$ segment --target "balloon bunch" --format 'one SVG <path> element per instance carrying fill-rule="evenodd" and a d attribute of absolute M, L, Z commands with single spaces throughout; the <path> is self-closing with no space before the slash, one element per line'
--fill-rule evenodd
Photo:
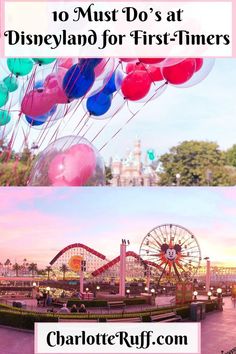
<path fill-rule="evenodd" d="M 60 118 L 56 114 L 57 110 L 53 109 L 59 105 L 67 105 L 73 101 L 84 98 L 86 94 L 93 92 L 93 96 L 87 101 L 88 111 L 91 116 L 98 116 L 103 114 L 111 107 L 111 94 L 116 90 L 113 86 L 113 71 L 114 65 L 108 67 L 108 71 L 105 72 L 106 63 L 104 59 L 80 59 L 74 60 L 70 59 L 59 59 L 57 63 L 56 70 L 45 77 L 41 85 L 35 85 L 29 89 L 25 92 L 21 104 L 21 111 L 26 117 L 27 122 L 35 126 L 43 125 L 47 121 Z M 101 88 L 107 80 L 111 80 L 105 86 L 102 91 Z M 100 89 L 101 91 L 97 94 Z"/>
<path fill-rule="evenodd" d="M 122 60 L 127 64 L 125 70 L 127 75 L 122 82 L 121 89 L 125 98 L 132 101 L 138 101 L 148 96 L 152 84 L 156 86 L 158 82 L 162 81 L 168 84 L 178 87 L 190 87 L 200 82 L 208 75 L 212 68 L 215 60 L 198 58 L 175 59 L 161 58 L 140 58 L 135 60 L 126 58 Z"/>
<path fill-rule="evenodd" d="M 23 119 L 29 128 L 50 129 L 52 124 L 66 116 L 73 106 L 75 112 L 81 101 L 88 119 L 94 119 L 101 120 L 114 117 L 123 106 L 129 102 L 147 103 L 157 98 L 169 85 L 180 88 L 186 88 L 198 84 L 209 74 L 214 64 L 214 59 L 188 58 L 122 58 L 118 59 L 108 58 L 59 58 L 31 58 L 22 59 L 12 58 L 6 60 L 6 68 L 0 61 L 0 65 L 7 73 L 0 83 L 0 138 L 5 137 L 10 130 L 12 119 L 13 92 L 21 91 L 17 95 L 19 110 L 19 119 Z M 57 139 L 57 133 L 55 139 L 39 156 L 32 170 L 29 185 L 73 186 L 86 185 L 102 185 L 104 181 L 104 165 L 100 155 L 91 143 L 84 139 L 84 135 Z M 129 110 L 133 114 L 128 123 L 135 115 Z"/>
<path fill-rule="evenodd" d="M 7 68 L 11 73 L 5 77 L 0 82 L 0 123 L 0 127 L 4 126 L 4 130 L 0 130 L 1 134 L 1 138 L 3 138 L 3 131 L 5 136 L 7 131 L 6 127 L 11 121 L 11 117 L 10 110 L 13 106 L 13 102 L 11 96 L 11 94 L 15 92 L 19 87 L 19 79 L 30 74 L 32 70 L 35 63 L 39 64 L 40 66 L 49 64 L 56 60 L 51 58 L 47 59 L 36 58 L 32 59 L 24 58 L 25 59 L 9 58 L 7 61 Z"/>
<path fill-rule="evenodd" d="M 213 65 L 213 60 L 196 58 L 179 59 L 159 58 L 139 58 L 133 59 L 121 58 L 115 70 L 114 67 L 114 59 L 108 59 L 94 58 L 88 59 L 58 59 L 53 69 L 43 77 L 41 85 L 35 84 L 36 74 L 34 79 L 30 78 L 25 91 L 21 103 L 21 111 L 26 117 L 26 121 L 33 126 L 38 126 L 42 125 L 47 121 L 62 118 L 58 113 L 57 105 L 67 105 L 73 101 L 80 99 L 86 101 L 83 106 L 91 118 L 101 119 L 105 119 L 113 115 L 114 111 L 112 106 L 116 105 L 123 106 L 124 102 L 131 101 L 145 102 L 157 97 L 162 92 L 161 88 L 166 88 L 168 84 L 178 87 L 187 87 L 195 85 L 205 78 L 210 71 Z M 32 71 L 34 63 L 43 66 L 55 62 L 55 59 L 50 59 L 36 58 L 34 59 L 8 59 L 7 63 L 8 67 L 11 72 L 11 76 L 6 77 L 0 84 L 0 107 L 4 106 L 8 98 L 9 92 L 17 89 L 17 77 L 27 75 Z M 114 100 L 117 93 L 121 94 L 124 100 Z M 107 65 L 110 60 L 111 66 Z M 104 70 L 108 66 L 108 70 Z"/>

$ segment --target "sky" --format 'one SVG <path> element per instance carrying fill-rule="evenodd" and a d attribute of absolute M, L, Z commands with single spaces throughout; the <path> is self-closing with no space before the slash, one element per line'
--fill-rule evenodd
<path fill-rule="evenodd" d="M 90 140 L 101 153 L 106 162 L 112 157 L 118 156 L 123 157 L 129 149 L 133 147 L 134 140 L 138 137 L 142 140 L 142 144 L 144 151 L 152 147 L 158 156 L 166 152 L 173 146 L 184 140 L 204 140 L 217 142 L 222 149 L 227 149 L 236 143 L 235 133 L 236 129 L 236 106 L 235 102 L 236 92 L 236 59 L 217 59 L 214 67 L 206 79 L 197 85 L 189 88 L 179 88 L 170 86 L 158 97 L 143 107 L 144 103 L 131 103 L 116 114 L 112 120 L 99 120 L 90 119 L 80 133 Z M 65 116 L 58 137 L 65 136 L 78 133 L 80 129 L 75 129 L 84 113 L 83 105 L 80 106 L 71 120 Z M 27 134 L 27 126 L 23 121 L 16 134 L 15 146 L 18 150 L 22 146 L 23 138 L 23 129 Z M 40 149 L 47 147 L 54 132 L 57 127 L 57 123 L 51 127 L 41 140 Z M 41 134 L 42 130 L 31 129 L 29 137 L 30 142 L 36 141 Z M 139 111 L 137 115 L 110 141 L 112 135 L 121 128 L 133 113 Z M 100 133 L 96 138 L 96 134 L 102 129 Z M 4 66 L 2 61 L 1 73 Z M 16 120 L 17 113 L 14 114 Z M 107 143 L 106 147 L 101 147 Z"/>
<path fill-rule="evenodd" d="M 21 263 L 24 258 L 37 263 L 39 267 L 46 267 L 52 258 L 63 248 L 68 245 L 77 242 L 87 245 L 104 254 L 110 259 L 118 255 L 121 239 L 125 238 L 130 240 L 129 250 L 138 252 L 142 240 L 150 230 L 159 225 L 166 223 L 175 223 L 187 228 L 195 235 L 199 243 L 203 258 L 208 256 L 214 264 L 236 266 L 236 217 L 236 189 L 228 188 L 191 188 L 172 187 L 168 188 L 28 188 L 0 188 L 0 227 L 1 231 L 0 246 L 0 262 L 4 262 L 8 257 L 13 262 Z"/>

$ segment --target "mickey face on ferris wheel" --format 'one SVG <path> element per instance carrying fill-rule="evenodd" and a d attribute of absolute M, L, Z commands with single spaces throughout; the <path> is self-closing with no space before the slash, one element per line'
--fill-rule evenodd
<path fill-rule="evenodd" d="M 172 247 L 166 244 L 162 244 L 161 249 L 161 250 L 164 254 L 165 258 L 169 261 L 175 261 L 177 257 L 181 254 L 181 246 L 178 244 L 176 244 Z"/>

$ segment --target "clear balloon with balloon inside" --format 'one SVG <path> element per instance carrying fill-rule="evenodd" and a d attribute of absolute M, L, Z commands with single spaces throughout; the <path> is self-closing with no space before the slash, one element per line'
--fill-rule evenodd
<path fill-rule="evenodd" d="M 103 186 L 105 183 L 105 168 L 103 160 L 100 154 L 94 146 L 85 138 L 77 136 L 67 136 L 59 139 L 50 144 L 45 150 L 40 153 L 31 172 L 28 185 L 31 186 L 56 186 L 60 187 L 91 186 Z"/>

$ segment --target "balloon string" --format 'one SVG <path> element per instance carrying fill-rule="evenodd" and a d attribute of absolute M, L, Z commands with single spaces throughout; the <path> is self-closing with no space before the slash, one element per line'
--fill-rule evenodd
<path fill-rule="evenodd" d="M 60 107 L 58 112 L 56 109 L 56 112 L 50 116 L 45 125 L 44 128 L 36 141 L 37 146 L 39 146 L 40 147 L 42 145 L 49 133 L 49 129 L 47 129 L 52 122 L 55 121 L 60 118 Z M 62 118 L 64 118 L 66 113 L 67 113 L 67 107 L 64 107 L 64 111 L 63 116 Z M 59 125 L 60 127 L 64 119 L 62 119 L 61 118 Z M 60 105 L 57 105 L 57 110 L 59 106 Z M 56 128 L 56 132 L 57 130 L 59 128 Z"/>
<path fill-rule="evenodd" d="M 44 128 L 42 133 L 39 135 L 38 139 L 40 142 L 42 138 L 45 133 L 46 130 L 48 126 L 52 120 L 52 116 L 51 116 Z M 82 69 L 81 72 L 80 71 L 79 76 L 78 74 L 74 83 L 74 85 L 79 78 L 83 70 Z M 56 64 L 55 62 L 53 70 L 56 68 Z M 47 133 L 43 140 L 43 142 L 48 134 L 49 133 Z M 29 86 L 27 87 L 29 87 L 31 83 L 29 83 Z M 73 69 L 76 70 L 76 67 Z M 27 88 L 26 92 L 27 94 L 27 90 L 28 90 Z M 67 86 L 69 83 L 68 81 Z M 84 66 L 86 64 L 82 65 Z M 31 126 L 32 128 L 32 123 Z M 83 66 L 82 68 L 83 69 Z"/>
<path fill-rule="evenodd" d="M 150 80 L 154 86 L 157 86 L 156 81 L 155 82 L 151 75 L 151 73 L 152 72 L 148 71 L 148 69 L 145 64 L 141 63 L 143 62 L 138 61 L 137 65 L 142 65 L 148 75 L 150 79 Z"/>
<path fill-rule="evenodd" d="M 120 65 L 120 63 L 118 63 L 118 64 L 114 70 L 112 70 L 108 77 L 105 78 L 103 82 L 103 86 L 101 87 L 99 92 L 96 97 L 95 101 L 97 101 L 99 97 L 102 93 L 103 90 L 107 84 L 110 80 L 112 76 L 117 70 Z M 85 133 L 84 133 L 82 137 L 84 137 L 90 130 L 94 124 L 92 123 L 88 128 Z M 83 126 L 80 130 L 79 133 L 76 134 L 76 138 L 78 136 L 81 131 L 82 131 L 88 120 L 87 120 Z M 84 115 L 80 121 L 79 126 L 81 122 L 82 121 L 84 117 Z M 113 96 L 115 97 L 117 93 L 116 91 L 116 94 Z M 78 127 L 78 126 L 74 129 L 76 130 Z M 81 140 L 80 138 L 79 142 Z M 101 131 L 103 130 L 102 128 Z M 90 118 L 89 116 L 88 118 Z M 87 115 L 87 112 L 86 113 Z M 99 136 L 99 133 L 98 134 Z"/>
<path fill-rule="evenodd" d="M 24 135 L 24 140 L 22 144 L 20 150 L 19 148 L 19 152 L 23 151 L 24 147 L 30 148 L 29 147 L 28 143 L 30 134 L 32 129 L 33 123 L 33 119 L 29 126 L 28 132 L 26 134 L 23 128 L 22 130 Z M 30 88 L 35 86 L 36 78 L 36 74 L 37 68 L 41 67 L 38 64 L 35 69 L 33 74 L 32 74 L 25 93 L 25 95 Z M 15 140 L 18 133 L 19 128 L 17 131 L 17 134 L 15 134 Z M 21 112 L 19 118 L 20 118 L 22 114 Z"/>
<path fill-rule="evenodd" d="M 76 128 L 75 128 L 76 130 L 79 126 L 81 121 L 82 122 L 85 118 L 85 121 L 78 133 L 74 136 L 74 138 L 70 144 L 70 146 L 72 146 L 74 141 L 75 141 L 77 137 L 80 133 L 84 127 L 87 123 L 89 119 L 89 117 L 86 118 L 86 117 L 88 114 L 88 112 L 85 112 Z M 61 151 L 66 147 L 67 143 L 66 141 L 65 144 L 61 147 L 60 151 L 61 149 Z"/>
<path fill-rule="evenodd" d="M 63 122 L 63 119 L 61 119 L 61 120 L 58 127 L 57 127 L 52 135 L 50 140 L 49 143 L 50 144 L 53 140 L 55 141 L 60 131 L 61 126 Z M 68 119 L 64 127 L 64 129 L 65 129 L 67 125 L 69 120 L 71 120 L 72 117 L 75 113 L 79 106 L 80 106 L 81 102 L 80 101 L 78 105 L 77 103 L 77 108 L 76 106 L 74 112 L 70 118 L 71 119 Z M 44 133 L 46 132 L 46 133 L 42 141 L 41 140 L 41 145 L 38 147 L 40 148 L 44 141 L 48 135 L 49 133 L 49 128 L 47 131 L 45 128 Z M 65 118 L 65 117 L 67 113 L 66 111 L 63 118 Z M 84 117 L 82 117 L 80 121 L 80 122 L 82 121 Z M 55 136 L 55 140 L 54 138 Z"/>
<path fill-rule="evenodd" d="M 118 68 L 119 64 L 118 64 L 116 68 L 109 76 L 108 78 L 107 76 L 103 82 L 103 85 L 99 92 L 98 96 L 103 92 L 101 92 L 106 85 L 109 81 L 115 71 Z M 84 112 L 86 113 L 84 114 L 75 128 L 74 131 L 76 131 L 82 123 L 85 117 L 87 116 L 88 112 Z M 89 92 L 91 88 L 89 88 L 89 89 L 80 101 L 75 110 L 73 114 L 75 114 L 76 111 L 79 107 Z M 82 126 L 78 134 L 77 132 L 76 137 L 78 136 L 85 126 L 87 124 L 89 117 L 88 117 L 85 122 Z M 92 123 L 87 130 L 84 135 L 88 133 L 88 132 L 91 128 L 93 125 Z M 103 68 L 106 66 L 110 59 L 108 59 L 105 64 Z M 71 121 L 72 115 L 68 121 L 67 120 L 66 126 L 67 124 L 70 119 Z M 58 134 L 58 129 L 56 131 Z M 99 98 L 97 97 L 96 97 L 97 100 Z M 61 147 L 64 148 L 65 146 Z M 74 139 L 72 142 L 73 143 Z"/>
<path fill-rule="evenodd" d="M 56 62 L 54 64 L 52 70 L 52 74 L 57 67 L 57 64 L 58 60 L 56 60 Z M 33 119 L 30 124 L 30 128 L 28 134 L 28 138 L 30 133 L 30 132 L 33 125 Z M 34 80 L 32 87 L 32 88 L 35 87 L 36 79 L 36 74 Z M 50 123 L 50 119 L 49 119 L 46 124 L 45 127 L 46 128 L 47 128 L 49 123 Z M 42 67 L 40 66 L 42 65 L 38 65 L 38 68 Z M 55 114 L 51 115 L 54 116 L 54 115 Z M 36 145 L 38 144 L 36 143 L 35 143 Z M 45 128 L 44 131 L 46 130 Z"/>
<path fill-rule="evenodd" d="M 117 130 L 111 137 L 99 150 L 99 153 L 102 150 L 115 138 L 133 118 L 148 104 L 156 94 L 156 92 L 151 96 L 148 101 L 146 101 L 142 107 L 135 113 L 124 123 L 122 127 Z M 163 88 L 167 83 L 165 82 L 159 89 Z"/>
<path fill-rule="evenodd" d="M 117 70 L 120 65 L 120 63 L 118 63 L 118 64 L 114 70 L 110 73 L 109 77 L 108 78 L 107 76 L 103 82 L 103 86 L 101 87 L 99 92 L 96 97 L 95 101 L 97 101 L 98 100 L 100 95 L 101 95 L 103 90 L 107 84 L 110 80 L 112 76 Z M 93 125 L 94 124 L 91 124 L 84 135 L 83 134 L 83 138 L 85 134 L 87 134 Z M 79 123 L 80 124 L 76 126 L 75 131 L 81 123 L 84 117 L 85 116 L 83 116 Z M 99 134 L 105 127 L 99 132 L 98 133 L 97 135 L 99 135 Z M 115 97 L 117 93 L 116 91 L 116 94 L 113 96 Z M 80 131 L 82 130 L 84 126 L 83 126 L 81 130 Z M 86 113 L 87 115 L 87 112 Z"/>
<path fill-rule="evenodd" d="M 73 117 L 79 107 L 82 103 L 86 96 L 89 92 L 91 88 L 90 86 L 89 88 L 85 94 L 81 99 L 80 101 L 72 112 L 71 116 L 67 121 L 64 127 L 64 129 L 65 129 Z M 110 59 L 110 57 L 105 63 L 102 69 L 104 70 Z M 76 82 L 79 78 L 82 72 L 82 69 L 81 71 L 77 77 L 75 81 Z M 58 134 L 58 128 L 56 128 L 55 132 Z M 79 123 L 80 124 L 82 122 L 83 118 L 83 116 Z M 59 125 L 60 127 L 62 123 L 62 119 Z M 55 135 L 56 134 L 53 134 L 53 138 Z M 79 128 L 78 127 L 78 124 L 77 127 L 75 129 Z M 64 118 L 66 114 L 67 113 L 65 113 Z M 46 136 L 44 139 L 45 140 Z M 47 133 L 46 135 L 48 135 Z M 110 78 L 109 79 L 110 81 Z M 105 80 L 104 81 L 105 83 Z M 105 84 L 106 86 L 106 83 Z M 69 111 L 69 108 L 68 109 Z M 43 133 L 42 134 L 43 136 Z"/>
<path fill-rule="evenodd" d="M 84 133 L 83 135 L 80 135 L 81 132 L 86 125 L 89 120 L 89 116 L 86 120 L 86 121 L 83 126 L 80 130 L 76 135 L 76 136 L 72 142 L 73 145 L 73 143 L 77 137 L 79 137 L 78 144 L 79 144 L 81 140 L 85 137 L 88 132 L 94 124 L 94 121 L 93 121 Z"/>
<path fill-rule="evenodd" d="M 51 116 L 49 120 L 47 122 L 45 126 L 45 128 L 39 136 L 37 140 L 38 140 L 38 144 L 36 143 L 37 145 L 42 145 L 49 133 L 49 130 L 47 130 L 48 127 L 51 122 L 55 117 Z M 33 82 L 35 83 L 35 81 L 37 66 L 36 66 L 33 74 L 32 74 L 25 92 L 26 95 L 28 91 L 29 91 L 31 87 Z M 14 132 L 12 136 L 11 143 L 12 147 L 13 147 L 18 131 L 18 123 L 20 118 L 20 114 L 19 117 L 17 124 L 15 126 Z M 72 118 L 75 113 L 82 102 L 85 96 L 85 94 L 83 98 L 82 98 L 69 119 L 68 120 L 66 124 L 67 125 Z M 32 126 L 33 121 L 30 125 L 30 129 L 28 130 L 27 139 L 25 136 L 24 142 L 22 145 L 20 150 L 22 150 L 30 134 Z M 59 125 L 56 129 L 50 141 L 54 138 L 53 137 L 58 135 L 59 131 L 59 129 L 63 121 L 61 118 L 61 121 Z M 76 81 L 75 79 L 74 84 L 76 83 L 83 71 L 83 69 L 89 63 L 85 63 L 82 67 L 81 72 L 76 77 Z M 64 117 L 65 117 L 69 110 L 69 106 L 68 109 L 66 109 L 64 113 Z M 104 63 L 103 68 L 104 69 L 110 59 L 109 59 Z M 53 71 L 56 67 L 57 63 L 55 63 L 53 69 Z M 76 67 L 73 69 L 76 70 Z M 88 92 L 91 89 L 89 88 Z M 69 83 L 68 81 L 67 86 Z M 15 134 L 15 139 L 14 137 Z"/>
<path fill-rule="evenodd" d="M 82 98 L 75 108 L 72 111 L 72 113 L 70 119 L 68 119 L 64 127 L 64 129 L 65 129 L 69 122 L 72 118 L 78 108 L 82 102 L 83 98 Z M 47 132 L 41 144 L 41 140 L 42 138 L 45 133 L 47 127 L 48 127 L 48 123 L 45 127 L 45 128 L 41 134 L 38 139 L 38 145 L 42 144 L 48 134 L 48 130 Z M 65 111 L 63 117 L 64 118 L 68 113 L 70 109 L 69 106 L 65 107 Z M 63 119 L 62 118 L 59 124 L 59 128 L 60 127 L 63 121 Z M 81 73 L 77 76 L 76 80 L 78 80 Z M 55 131 L 58 132 L 58 126 Z M 52 120 L 52 117 L 50 117 L 49 121 Z M 54 134 L 53 135 L 54 137 Z"/>
<path fill-rule="evenodd" d="M 9 158 L 11 155 L 17 134 L 18 134 L 20 120 L 21 118 L 22 113 L 20 110 L 17 121 L 16 122 L 8 145 L 9 151 L 7 162 L 9 159 Z M 26 89 L 26 91 L 28 90 L 32 82 L 33 81 L 36 74 L 37 67 L 36 66 L 30 78 L 28 85 Z"/>
<path fill-rule="evenodd" d="M 77 74 L 76 78 L 69 91 L 68 94 L 69 95 L 73 89 L 76 83 L 79 79 L 82 74 L 83 74 L 83 69 L 84 71 L 85 67 L 89 65 L 89 64 L 90 63 L 85 61 L 81 68 L 81 71 L 80 69 L 78 76 Z M 79 65 L 79 64 L 80 63 L 76 64 L 74 68 L 71 76 L 66 85 L 65 90 L 66 90 L 71 81 L 76 70 Z M 89 91 L 92 87 L 94 83 L 95 82 L 91 83 L 91 88 L 90 86 Z M 110 58 L 109 58 L 106 63 L 105 66 L 110 60 Z"/>
<path fill-rule="evenodd" d="M 92 144 L 102 132 L 111 122 L 117 113 L 119 113 L 123 108 L 123 104 L 122 106 L 118 108 L 110 118 L 103 126 L 93 138 L 91 141 Z M 125 102 L 124 103 L 125 105 Z"/>
<path fill-rule="evenodd" d="M 164 83 L 156 89 L 154 93 L 147 102 L 148 102 L 153 99 L 158 92 L 160 90 L 164 87 L 166 86 L 164 85 L 168 85 L 168 82 L 167 81 Z M 130 107 L 129 102 L 128 100 L 127 102 L 127 107 L 129 111 L 131 114 L 135 114 L 137 112 L 133 112 Z"/>

